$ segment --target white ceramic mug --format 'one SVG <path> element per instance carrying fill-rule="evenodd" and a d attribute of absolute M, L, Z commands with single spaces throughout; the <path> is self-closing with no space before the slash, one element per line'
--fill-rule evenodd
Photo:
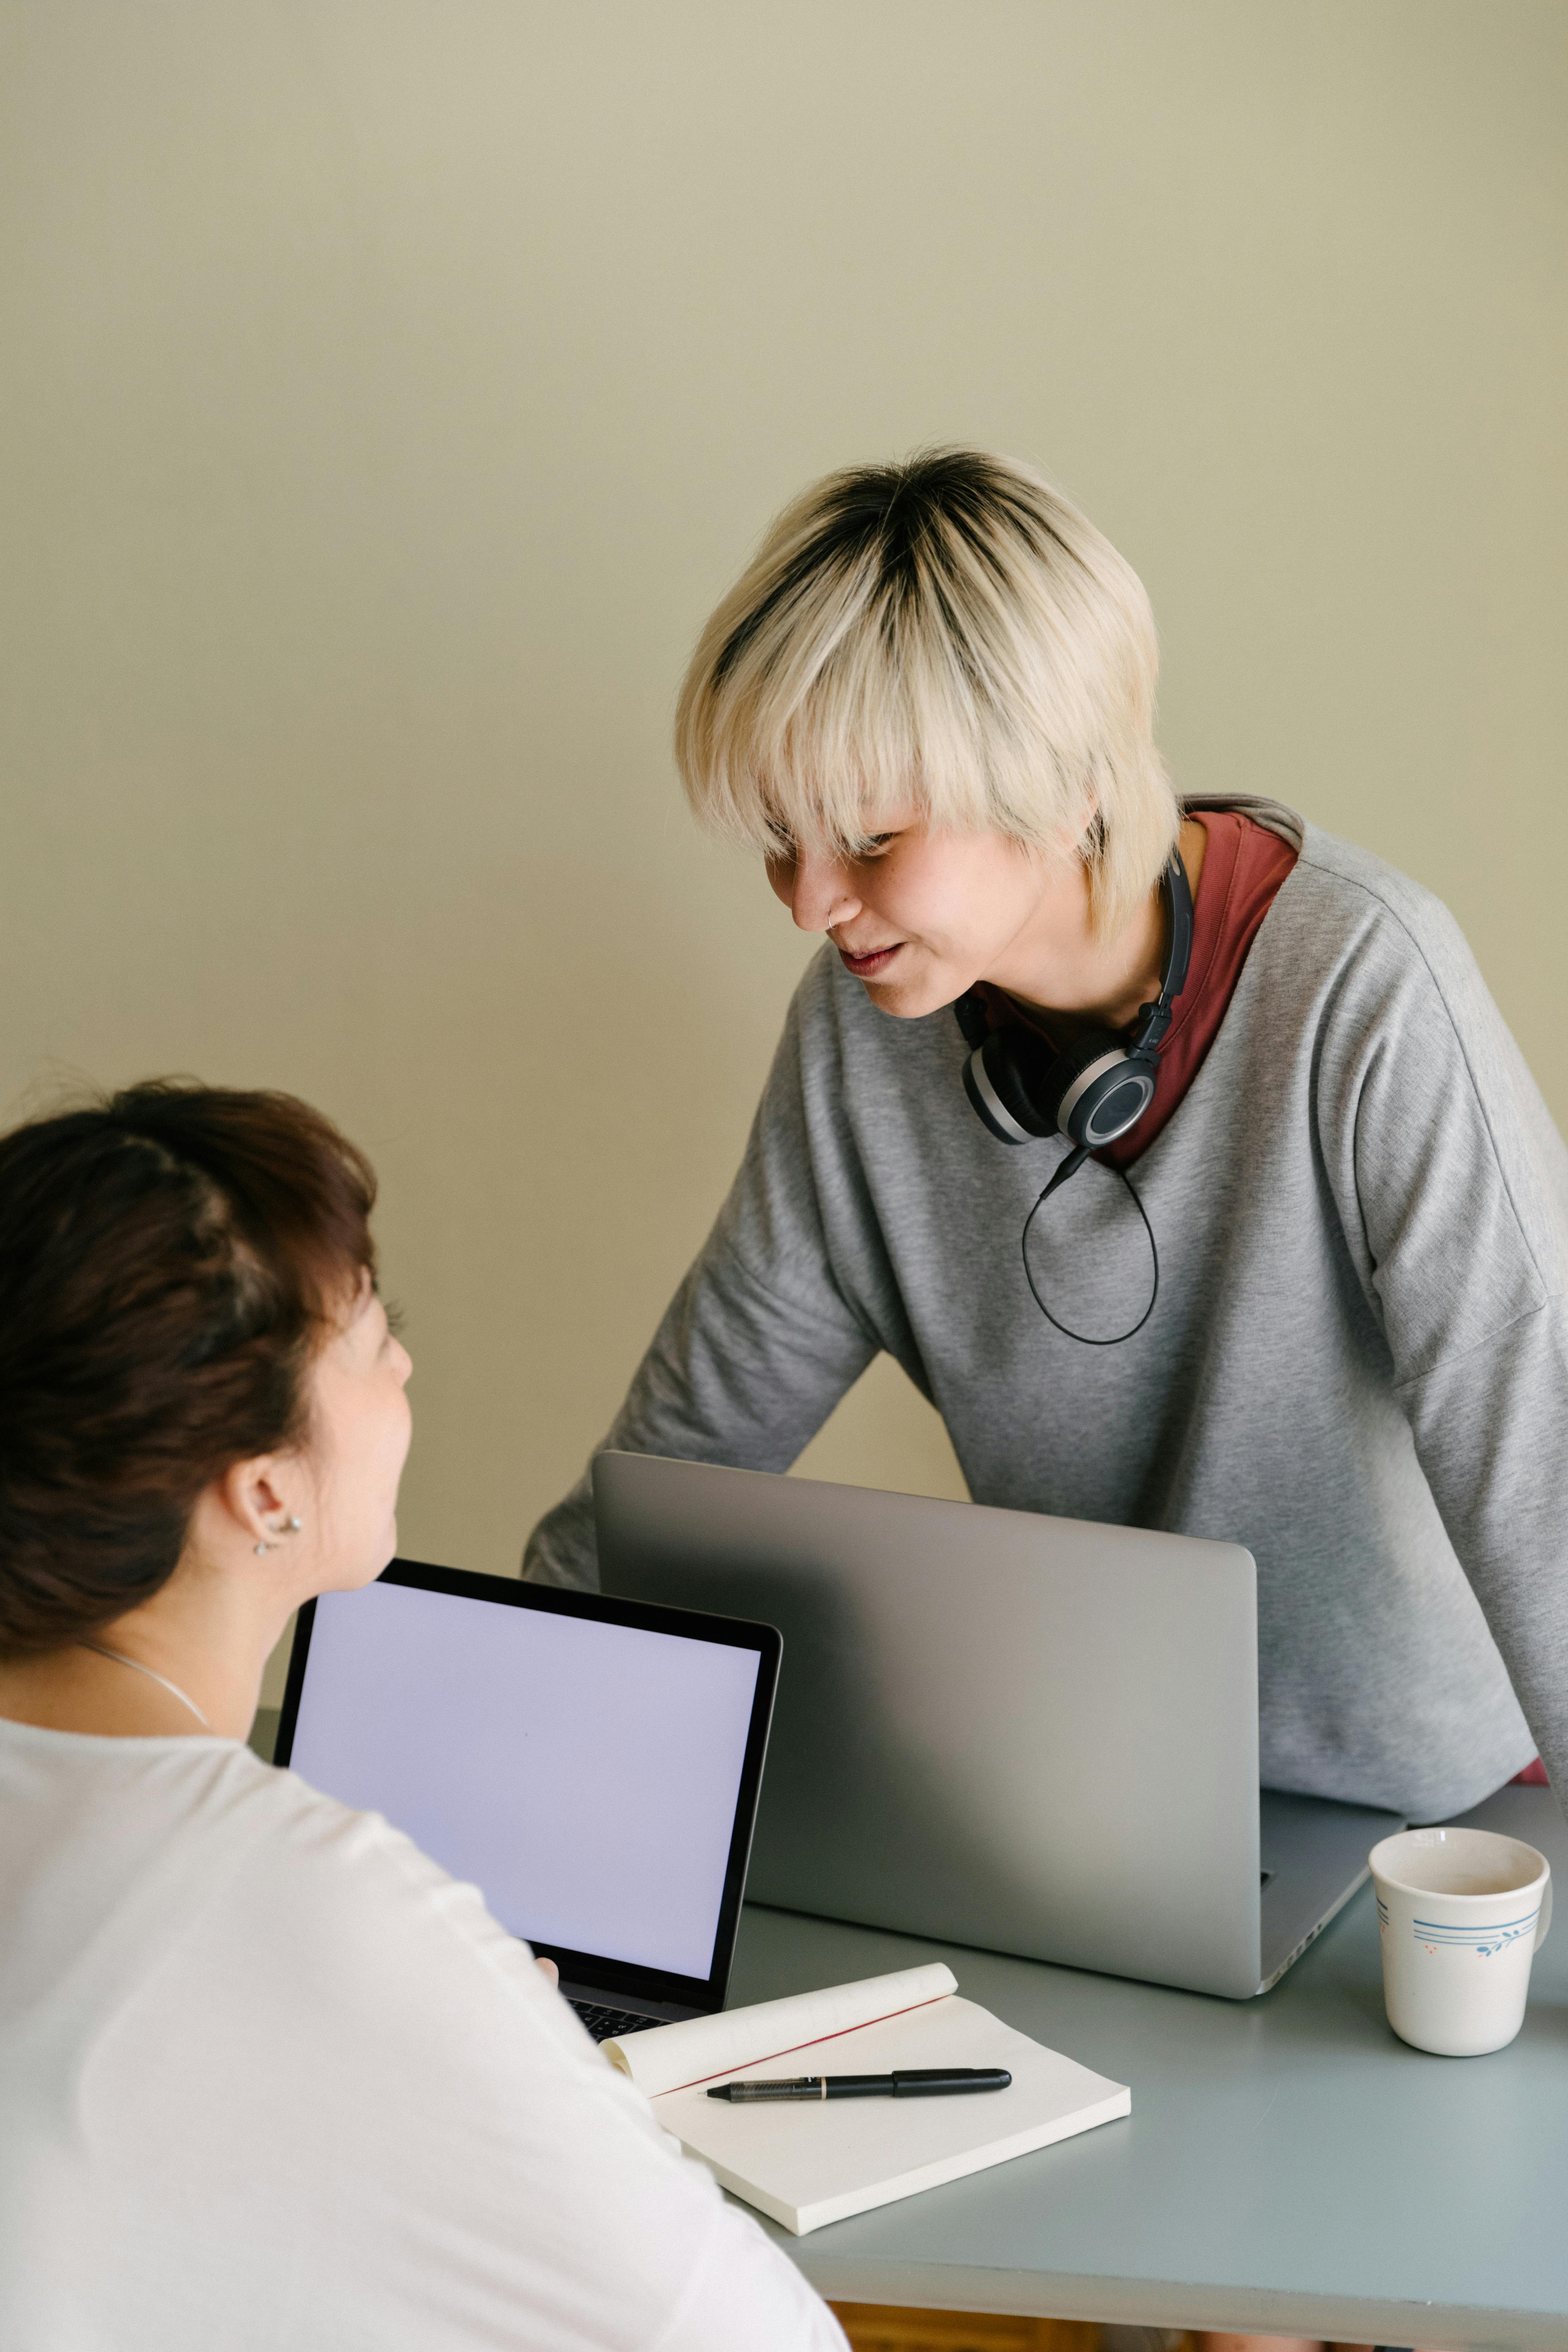
<path fill-rule="evenodd" d="M 1514 2040 L 1522 2023 L 1533 1954 L 1544 1941 L 1552 1920 L 1551 1867 L 1537 1849 L 1507 1835 L 1463 1828 L 1423 1828 L 1396 1834 L 1379 1842 L 1369 1857 L 1377 1899 L 1387 2013 L 1394 2032 L 1414 2047 L 1447 2055 L 1482 2055 Z"/>

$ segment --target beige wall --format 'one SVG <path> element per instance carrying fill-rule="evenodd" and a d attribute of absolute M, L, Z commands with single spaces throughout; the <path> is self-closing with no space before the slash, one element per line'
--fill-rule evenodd
<path fill-rule="evenodd" d="M 700 619 L 773 506 L 819 469 L 941 436 L 1033 457 L 1076 495 L 1144 573 L 1166 641 L 1163 740 L 1186 788 L 1272 791 L 1415 872 L 1455 906 L 1559 1116 L 1568 1111 L 1563 996 L 1563 84 L 1568 15 L 1528 1 L 883 0 L 564 7 L 493 0 L 0 0 L 0 339 L 9 381 L 0 452 L 4 691 L 0 1099 L 12 1114 L 79 1073 L 104 1082 L 166 1069 L 297 1088 L 339 1117 L 383 1171 L 384 1254 L 419 1368 L 404 1539 L 412 1552 L 498 1570 L 588 1451 L 727 1182 L 804 946 L 748 868 L 695 841 L 677 800 L 666 743 L 674 684 Z M 829 1475 L 955 1491 L 956 1468 L 931 1413 L 891 1371 L 868 1380 L 808 1457 Z"/>

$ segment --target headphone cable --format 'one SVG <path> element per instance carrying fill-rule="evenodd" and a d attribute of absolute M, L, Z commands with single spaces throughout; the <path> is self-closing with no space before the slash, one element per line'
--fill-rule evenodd
<path fill-rule="evenodd" d="M 1053 1192 L 1067 1181 L 1090 1155 L 1089 1147 L 1079 1146 L 1065 1157 L 1028 1213 L 1021 1237 L 1021 1251 L 1026 1279 L 1037 1307 L 1055 1328 L 1081 1344 L 1101 1347 L 1119 1344 L 1137 1334 L 1149 1320 L 1157 1300 L 1159 1286 L 1159 1263 L 1157 1247 L 1151 1224 L 1140 1195 L 1126 1171 L 1118 1167 L 1114 1170 L 1127 1188 L 1142 1219 L 1149 1240 L 1153 1267 L 1153 1285 L 1148 1304 L 1139 1320 L 1125 1332 L 1108 1338 L 1096 1338 L 1074 1330 L 1052 1314 L 1035 1282 L 1027 1254 L 1028 1233 L 1037 1214 Z"/>

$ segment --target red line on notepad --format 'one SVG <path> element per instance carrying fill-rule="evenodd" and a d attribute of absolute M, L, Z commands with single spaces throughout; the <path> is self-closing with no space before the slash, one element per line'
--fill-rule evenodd
<path fill-rule="evenodd" d="M 757 2057 L 704 2077 L 695 2078 L 690 2082 L 671 2086 L 669 2092 L 657 2095 L 662 2096 L 739 2073 L 746 2066 L 763 2064 L 792 2054 L 796 2051 L 811 2048 L 864 2029 L 871 2024 L 886 2021 L 898 2015 L 910 2013 L 915 2008 L 932 2005 L 938 2000 L 952 1997 L 944 1992 L 920 2003 L 909 2004 L 903 2009 L 863 2021 L 856 2026 L 837 2029 L 832 2033 L 815 2036 L 808 2041 L 769 2053 L 760 2053 Z"/>

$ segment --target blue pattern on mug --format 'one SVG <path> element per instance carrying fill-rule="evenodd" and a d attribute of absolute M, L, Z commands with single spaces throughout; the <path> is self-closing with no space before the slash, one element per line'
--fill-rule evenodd
<path fill-rule="evenodd" d="M 1415 1940 L 1430 1952 L 1441 1947 L 1474 1949 L 1480 1957 L 1489 1958 L 1532 1934 L 1539 1916 L 1539 1906 L 1526 1917 L 1489 1925 L 1450 1925 L 1415 1920 L 1413 1927 Z M 1378 1909 L 1386 1917 L 1381 1901 Z"/>

